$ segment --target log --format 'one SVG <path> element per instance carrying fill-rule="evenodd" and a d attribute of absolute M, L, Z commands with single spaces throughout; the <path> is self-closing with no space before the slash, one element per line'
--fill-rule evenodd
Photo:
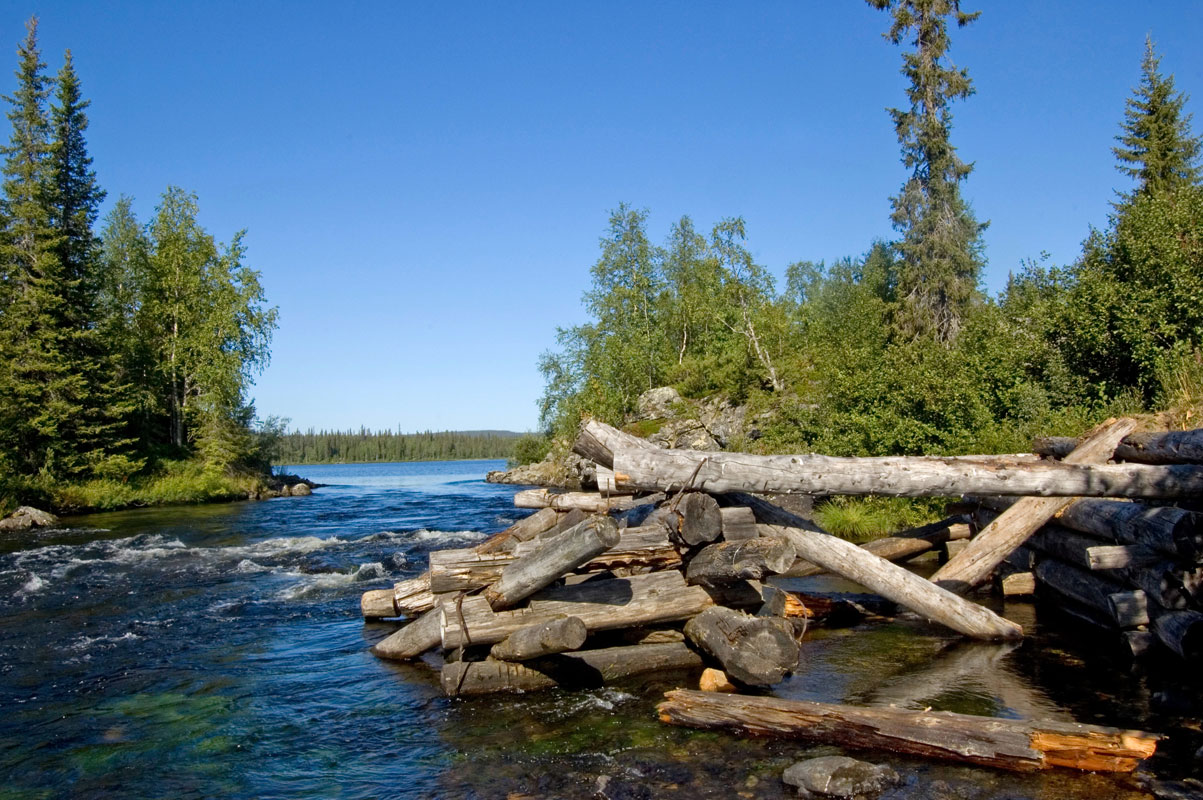
<path fill-rule="evenodd" d="M 986 580 L 1006 555 L 1019 546 L 1056 514 L 1071 503 L 1072 499 L 1039 497 L 1024 497 L 1016 502 L 976 536 L 966 549 L 952 558 L 931 577 L 932 582 L 958 594 L 964 593 Z M 1136 421 L 1132 419 L 1108 420 L 1097 428 L 1063 461 L 1070 466 L 1105 463 L 1120 440 L 1135 429 Z"/>
<path fill-rule="evenodd" d="M 490 658 L 503 661 L 526 661 L 548 655 L 579 649 L 585 642 L 588 632 L 584 623 L 578 617 L 563 617 L 519 629 L 505 639 L 493 645 L 490 652 Z"/>
<path fill-rule="evenodd" d="M 495 612 L 483 597 L 464 597 L 460 610 L 444 605 L 441 632 L 444 649 L 449 650 L 468 644 L 494 644 L 523 626 L 547 621 L 561 615 L 580 617 L 590 632 L 674 622 L 687 619 L 716 604 L 732 606 L 758 606 L 763 602 L 759 585 L 749 582 L 731 584 L 712 590 L 687 585 L 680 572 L 673 570 L 623 578 L 598 580 L 546 590 L 530 598 L 526 608 Z"/>
<path fill-rule="evenodd" d="M 769 525 L 775 534 L 789 538 L 799 555 L 829 571 L 855 582 L 876 593 L 910 609 L 929 619 L 970 637 L 991 640 L 1019 639 L 1024 635 L 1022 627 L 981 606 L 966 600 L 902 568 L 861 549 L 850 543 L 820 531 L 811 523 L 751 495 L 739 494 L 738 501 L 752 508 L 760 523 Z"/>
<path fill-rule="evenodd" d="M 1203 463 L 1203 428 L 1185 431 L 1133 433 L 1125 437 L 1116 449 L 1114 455 L 1115 460 L 1144 463 L 1148 464 Z M 1076 447 L 1077 440 L 1070 437 L 1043 437 L 1035 440 L 1033 449 L 1038 455 L 1062 458 Z"/>
<path fill-rule="evenodd" d="M 868 617 L 894 617 L 897 612 L 896 604 L 876 595 L 864 594 L 824 594 L 790 591 L 771 586 L 764 586 L 763 593 L 765 601 L 757 616 L 774 616 L 783 618 L 804 620 L 809 624 L 823 623 L 836 627 L 856 624 Z"/>
<path fill-rule="evenodd" d="M 710 586 L 743 579 L 760 580 L 770 575 L 783 573 L 794 564 L 796 557 L 795 548 L 789 540 L 778 537 L 758 538 L 707 545 L 692 557 L 687 568 L 686 578 L 689 583 Z"/>
<path fill-rule="evenodd" d="M 382 619 L 402 616 L 402 614 L 395 604 L 394 590 L 390 589 L 370 590 L 364 592 L 361 597 L 361 614 L 366 619 Z"/>
<path fill-rule="evenodd" d="M 951 713 L 881 708 L 866 708 L 755 696 L 711 693 L 680 689 L 668 692 L 657 710 L 662 722 L 707 729 L 720 729 L 751 736 L 778 736 L 860 750 L 877 750 L 1025 772 L 1061 767 L 1093 771 L 1131 772 L 1140 762 L 1153 754 L 1160 736 L 1146 732 L 1067 722 L 1014 720 Z"/>
<path fill-rule="evenodd" d="M 1128 585 L 1141 590 L 1153 601 L 1163 608 L 1173 610 L 1183 609 L 1192 604 L 1192 600 L 1199 590 L 1200 579 L 1203 575 L 1203 568 L 1183 568 L 1169 562 L 1161 562 L 1148 567 L 1123 569 L 1115 573 Z"/>
<path fill-rule="evenodd" d="M 1197 514 L 1175 507 L 1152 507 L 1141 504 L 1114 500 L 1082 499 L 1061 513 L 1059 521 L 1062 525 L 1085 533 L 1157 550 L 1169 557 L 1189 561 L 1197 561 L 1203 554 L 1203 521 Z"/>
<path fill-rule="evenodd" d="M 511 607 L 619 543 L 620 535 L 616 522 L 608 516 L 598 516 L 589 519 L 553 538 L 545 541 L 535 551 L 520 557 L 504 568 L 500 578 L 486 589 L 483 596 L 494 610 Z"/>
<path fill-rule="evenodd" d="M 754 515 L 751 510 L 745 507 L 728 507 L 720 509 L 722 532 L 722 538 L 729 542 L 753 539 L 759 536 Z"/>
<path fill-rule="evenodd" d="M 663 643 L 589 650 L 549 656 L 521 664 L 499 661 L 457 662 L 444 665 L 442 672 L 442 686 L 447 696 L 468 696 L 511 691 L 531 691 L 559 686 L 567 688 L 596 688 L 607 683 L 642 673 L 702 668 L 702 658 L 684 643 Z"/>
<path fill-rule="evenodd" d="M 1061 559 L 1067 562 L 1091 571 L 1147 566 L 1161 561 L 1161 555 L 1151 549 L 1129 545 L 1109 545 L 1091 537 L 1079 534 L 1057 525 L 1046 525 L 1029 539 L 1030 546 L 1036 550 Z"/>
<path fill-rule="evenodd" d="M 720 509 L 716 500 L 708 494 L 697 492 L 690 492 L 683 495 L 675 505 L 675 524 L 673 524 L 672 510 L 669 517 L 671 530 L 682 543 L 691 546 L 713 542 L 722 535 L 722 519 Z"/>
<path fill-rule="evenodd" d="M 779 682 L 798 667 L 800 648 L 791 626 L 782 619 L 772 617 L 752 616 L 737 610 L 717 606 L 706 609 L 685 624 L 685 634 L 695 645 L 718 661 L 727 675 L 748 686 L 769 687 Z"/>
<path fill-rule="evenodd" d="M 1143 591 L 1131 589 L 1093 573 L 1089 573 L 1053 558 L 1043 558 L 1037 565 L 1034 571 L 1038 581 L 1054 589 L 1059 593 L 1103 613 L 1120 628 L 1129 628 L 1147 624 L 1149 620 L 1147 597 Z"/>
<path fill-rule="evenodd" d="M 514 496 L 514 505 L 519 508 L 534 508 L 541 509 L 550 508 L 563 511 L 577 509 L 593 514 L 629 509 L 637 504 L 632 492 L 624 490 L 625 494 L 604 496 L 598 493 L 578 492 L 555 492 L 544 488 L 520 490 Z"/>
<path fill-rule="evenodd" d="M 1163 466 L 1134 464 L 1081 465 L 1058 462 L 1040 462 L 1002 466 L 983 460 L 925 457 L 845 458 L 812 455 L 760 456 L 735 453 L 701 453 L 692 451 L 621 448 L 615 452 L 615 479 L 621 487 L 648 491 L 673 490 L 686 486 L 714 493 L 740 492 L 909 496 L 957 496 L 973 494 L 1049 496 L 1097 496 L 1169 499 L 1196 496 L 1203 492 L 1203 467 L 1175 465 Z"/>
<path fill-rule="evenodd" d="M 517 544 L 513 551 L 481 554 L 472 548 L 442 550 L 430 552 L 430 586 L 433 591 L 440 594 L 463 591 L 473 591 L 487 586 L 500 579 L 503 569 L 521 556 L 528 555 L 541 545 L 540 538 Z M 669 569 L 679 567 L 682 561 L 681 556 L 669 540 L 667 531 L 658 525 L 622 530 L 618 544 L 577 568 L 582 572 L 604 571 L 622 567 L 649 567 L 653 569 Z"/>
<path fill-rule="evenodd" d="M 537 511 L 533 514 L 518 521 L 501 533 L 493 536 L 475 548 L 480 552 L 485 553 L 508 549 L 518 542 L 527 541 L 554 527 L 561 516 L 555 509 L 545 508 Z"/>
<path fill-rule="evenodd" d="M 862 549 L 886 560 L 896 562 L 906 561 L 949 541 L 967 539 L 972 534 L 965 515 L 956 515 L 946 519 L 859 545 Z M 781 575 L 788 577 L 805 577 L 824 573 L 823 569 L 806 560 L 799 560 Z"/>
<path fill-rule="evenodd" d="M 371 648 L 371 652 L 381 658 L 393 660 L 407 660 L 415 658 L 439 645 L 441 638 L 442 602 L 438 605 L 405 625 L 397 631 L 381 641 Z"/>
<path fill-rule="evenodd" d="M 1171 650 L 1188 661 L 1195 662 L 1203 661 L 1203 613 L 1193 610 L 1163 612 L 1155 621 L 1153 627 L 1156 637 Z"/>

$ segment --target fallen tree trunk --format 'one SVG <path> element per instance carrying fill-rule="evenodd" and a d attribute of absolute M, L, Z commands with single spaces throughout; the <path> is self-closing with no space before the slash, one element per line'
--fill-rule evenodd
<path fill-rule="evenodd" d="M 1142 504 L 1112 500 L 1082 499 L 1061 513 L 1059 520 L 1064 526 L 1086 533 L 1104 537 L 1128 544 L 1155 549 L 1172 558 L 1195 561 L 1203 554 L 1203 522 L 1197 514 L 1175 507 L 1151 507 Z"/>
<path fill-rule="evenodd" d="M 710 586 L 743 579 L 761 580 L 769 575 L 780 574 L 789 569 L 795 562 L 796 554 L 793 544 L 783 537 L 759 537 L 759 538 L 711 544 L 698 551 L 690 561 L 686 571 L 686 578 L 689 583 Z"/>
<path fill-rule="evenodd" d="M 1017 501 L 971 540 L 968 546 L 939 569 L 931 578 L 932 582 L 958 594 L 966 592 L 986 580 L 1003 559 L 1057 513 L 1073 502 L 1072 498 L 1023 497 Z M 1064 464 L 1083 465 L 1105 463 L 1120 440 L 1135 428 L 1137 422 L 1131 418 L 1104 422 L 1088 436 L 1065 459 Z"/>
<path fill-rule="evenodd" d="M 667 693 L 657 712 L 665 723 L 709 729 L 721 729 L 754 736 L 780 736 L 856 749 L 878 750 L 1025 772 L 1061 767 L 1093 771 L 1129 772 L 1155 751 L 1158 734 L 1067 722 L 1011 720 L 951 713 L 879 708 L 869 708 L 677 689 Z"/>
<path fill-rule="evenodd" d="M 1203 577 L 1203 567 L 1180 567 L 1170 562 L 1161 562 L 1148 567 L 1123 569 L 1116 573 L 1129 585 L 1144 591 L 1149 598 L 1165 609 L 1178 610 L 1188 607 L 1199 590 L 1200 582 Z"/>
<path fill-rule="evenodd" d="M 713 542 L 722 535 L 722 518 L 720 509 L 716 500 L 708 494 L 697 492 L 688 492 L 676 501 L 675 509 L 670 506 L 668 517 L 672 533 L 685 545 L 693 546 Z M 672 524 L 675 515 L 675 525 Z"/>
<path fill-rule="evenodd" d="M 756 527 L 755 518 L 751 510 L 744 507 L 728 507 L 720 509 L 722 528 L 722 538 L 726 541 L 731 542 L 757 538 L 759 533 Z"/>
<path fill-rule="evenodd" d="M 1158 639 L 1170 649 L 1181 657 L 1192 662 L 1203 661 L 1203 613 L 1192 610 L 1166 612 L 1155 620 L 1153 627 Z"/>
<path fill-rule="evenodd" d="M 938 545 L 949 541 L 967 539 L 971 536 L 971 529 L 964 515 L 956 515 L 947 519 L 859 545 L 861 549 L 892 562 L 903 562 L 929 551 Z M 824 569 L 806 560 L 798 560 L 781 575 L 787 577 L 805 577 L 825 573 Z"/>
<path fill-rule="evenodd" d="M 578 617 L 564 617 L 519 629 L 505 639 L 493 645 L 490 651 L 490 657 L 496 660 L 507 661 L 526 661 L 544 656 L 580 649 L 589 634 L 585 625 Z"/>
<path fill-rule="evenodd" d="M 772 456 L 631 448 L 619 448 L 615 453 L 615 479 L 628 489 L 672 491 L 687 486 L 714 493 L 742 492 L 910 496 L 955 496 L 977 494 L 1074 497 L 1085 496 L 1176 498 L 1195 496 L 1203 492 L 1203 466 L 1161 466 L 1134 464 L 1104 465 L 1078 465 L 1059 462 L 1039 462 L 1006 466 L 970 459 L 938 458 L 840 458 L 814 455 Z"/>
<path fill-rule="evenodd" d="M 578 616 L 590 631 L 653 625 L 687 619 L 716 604 L 735 606 L 758 606 L 762 601 L 759 585 L 748 582 L 726 585 L 715 591 L 687 585 L 681 573 L 674 570 L 629 577 L 598 580 L 546 590 L 531 598 L 525 608 L 495 612 L 482 597 L 466 597 L 458 608 L 444 604 L 441 634 L 444 649 L 451 650 L 463 645 L 482 645 L 496 643 L 523 626 L 547 621 L 558 616 Z"/>
<path fill-rule="evenodd" d="M 702 668 L 702 658 L 684 643 L 664 643 L 618 647 L 559 654 L 520 664 L 500 661 L 458 662 L 446 664 L 442 672 L 442 686 L 447 696 L 468 696 L 510 691 L 530 691 L 559 686 L 569 688 L 595 688 L 610 682 L 642 673 Z"/>
<path fill-rule="evenodd" d="M 511 607 L 619 543 L 620 537 L 616 521 L 607 516 L 597 516 L 589 519 L 557 536 L 542 542 L 538 549 L 519 558 L 503 569 L 501 577 L 485 591 L 484 598 L 494 610 Z"/>
<path fill-rule="evenodd" d="M 514 505 L 519 508 L 554 509 L 564 511 L 576 509 L 593 514 L 628 509 L 638 504 L 631 491 L 624 490 L 623 494 L 614 496 L 581 492 L 554 492 L 548 489 L 540 488 L 519 491 L 514 496 Z"/>
<path fill-rule="evenodd" d="M 897 614 L 896 604 L 877 595 L 865 594 L 821 594 L 790 591 L 771 586 L 764 586 L 763 591 L 765 602 L 756 615 L 806 620 L 807 624 L 824 623 L 833 626 L 854 625 L 871 616 L 891 618 Z"/>
<path fill-rule="evenodd" d="M 1120 628 L 1129 628 L 1147 624 L 1149 620 L 1147 597 L 1143 591 L 1130 589 L 1094 574 L 1079 569 L 1053 558 L 1044 558 L 1039 561 L 1034 571 L 1037 580 L 1060 593 L 1082 604 L 1102 612 Z"/>
<path fill-rule="evenodd" d="M 932 620 L 973 638 L 992 640 L 1018 639 L 1024 635 L 1022 627 L 980 606 L 935 585 L 917 575 L 863 550 L 850 543 L 819 531 L 806 521 L 752 495 L 739 495 L 735 500 L 751 507 L 760 522 L 771 526 L 775 534 L 790 539 L 799 555 L 831 572 L 851 580 Z"/>
<path fill-rule="evenodd" d="M 441 640 L 441 616 L 442 608 L 440 603 L 430 610 L 406 624 L 397 631 L 381 641 L 371 648 L 371 652 L 381 658 L 393 660 L 410 660 L 438 646 Z"/>
<path fill-rule="evenodd" d="M 1203 463 L 1203 428 L 1185 431 L 1133 433 L 1125 437 L 1115 450 L 1114 458 L 1118 460 L 1151 464 Z M 1062 458 L 1074 449 L 1078 441 L 1070 437 L 1043 437 L 1035 440 L 1033 450 L 1040 455 Z"/>
<path fill-rule="evenodd" d="M 1028 539 L 1028 544 L 1035 549 L 1091 571 L 1148 566 L 1161 560 L 1162 556 L 1151 549 L 1130 545 L 1118 545 L 1102 543 L 1095 539 L 1056 525 L 1047 525 Z"/>
<path fill-rule="evenodd" d="M 686 635 L 692 642 L 719 662 L 728 675 L 746 685 L 765 687 L 775 685 L 798 666 L 800 649 L 791 626 L 782 619 L 765 616 L 753 616 L 728 608 L 716 606 L 705 610 L 687 622 L 684 629 Z"/>

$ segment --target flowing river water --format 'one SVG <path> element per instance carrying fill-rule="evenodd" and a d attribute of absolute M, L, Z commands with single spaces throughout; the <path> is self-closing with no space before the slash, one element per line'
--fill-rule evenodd
<path fill-rule="evenodd" d="M 470 545 L 516 520 L 512 487 L 485 484 L 482 476 L 499 461 L 287 467 L 327 486 L 309 497 L 110 513 L 64 519 L 60 529 L 3 535 L 0 550 L 0 798 L 50 797 L 527 798 L 785 797 L 780 771 L 800 757 L 838 753 L 832 748 L 672 728 L 657 721 L 653 707 L 664 690 L 696 681 L 696 675 L 662 675 L 597 690 L 449 701 L 439 692 L 435 656 L 414 664 L 383 663 L 367 651 L 397 625 L 361 621 L 359 594 L 420 572 L 430 549 Z M 1070 719 L 1168 733 L 1156 756 L 1131 777 L 1061 772 L 1021 775 L 872 754 L 861 757 L 893 765 L 904 779 L 886 798 L 1128 798 L 1201 796 L 1203 680 L 1167 658 L 1133 666 L 1085 638 L 1062 639 L 1063 625 L 1044 624 L 1028 602 L 998 607 L 1030 632 L 1018 647 L 966 643 L 936 628 L 900 621 L 808 632 L 798 673 L 773 691 L 782 697 L 948 710 L 1008 717 Z M 812 578 L 799 585 L 818 590 L 855 589 L 828 578 Z"/>

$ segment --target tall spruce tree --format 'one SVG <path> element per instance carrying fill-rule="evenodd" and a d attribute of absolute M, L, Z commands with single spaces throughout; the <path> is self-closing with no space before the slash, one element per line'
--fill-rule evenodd
<path fill-rule="evenodd" d="M 1192 135 L 1190 129 L 1191 115 L 1183 113 L 1187 95 L 1175 92 L 1173 76 L 1163 76 L 1160 72 L 1160 61 L 1151 38 L 1147 36 L 1145 53 L 1142 60 L 1140 84 L 1126 103 L 1121 135 L 1115 137 L 1120 146 L 1113 148 L 1121 172 L 1135 179 L 1139 184 L 1132 193 L 1122 197 L 1128 202 L 1141 193 L 1152 194 L 1179 186 L 1198 183 L 1200 178 L 1198 162 L 1201 147 L 1199 138 Z"/>
<path fill-rule="evenodd" d="M 960 160 L 950 140 L 951 118 L 949 102 L 970 96 L 974 91 L 966 70 L 952 67 L 945 57 L 950 44 L 947 29 L 950 16 L 959 27 L 971 23 L 981 12 L 962 13 L 958 0 L 867 0 L 872 7 L 893 12 L 893 23 L 885 37 L 895 45 L 913 35 L 914 51 L 904 55 L 902 72 L 909 81 L 910 109 L 890 109 L 906 166 L 912 174 L 893 201 L 892 223 L 904 236 L 897 246 L 900 254 L 898 292 L 902 305 L 897 322 L 903 336 L 930 336 L 947 343 L 957 337 L 966 309 L 975 297 L 981 268 L 980 235 L 986 225 L 978 223 L 961 196 L 960 185 L 973 168 Z"/>

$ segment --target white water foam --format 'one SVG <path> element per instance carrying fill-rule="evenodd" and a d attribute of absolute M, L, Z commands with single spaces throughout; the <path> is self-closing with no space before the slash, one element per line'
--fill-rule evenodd
<path fill-rule="evenodd" d="M 13 596 L 23 598 L 29 595 L 40 591 L 47 585 L 45 580 L 41 578 L 35 573 L 30 573 L 30 577 Z"/>
<path fill-rule="evenodd" d="M 376 580 L 384 577 L 387 573 L 381 562 L 370 562 L 359 565 L 354 571 L 347 573 L 321 573 L 311 574 L 295 572 L 286 572 L 281 574 L 298 579 L 298 583 L 283 590 L 277 594 L 277 599 L 285 601 L 293 601 L 331 590 L 339 589 L 356 582 Z"/>
<path fill-rule="evenodd" d="M 84 636 L 76 640 L 69 646 L 71 650 L 81 651 L 85 651 L 93 649 L 97 647 L 110 647 L 115 646 L 121 643 L 126 643 L 140 640 L 142 637 L 132 632 L 127 632 L 119 636 L 100 636 L 94 637 Z"/>

